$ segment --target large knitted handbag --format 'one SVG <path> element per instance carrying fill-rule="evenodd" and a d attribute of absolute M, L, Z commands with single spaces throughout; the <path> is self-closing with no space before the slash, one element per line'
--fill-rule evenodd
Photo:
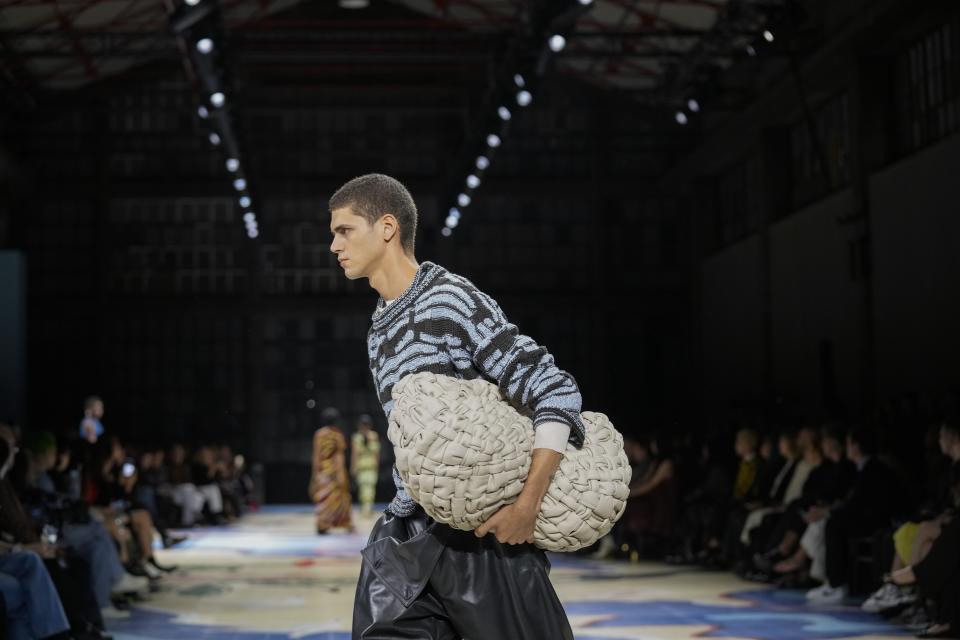
<path fill-rule="evenodd" d="M 521 415 L 502 398 L 496 385 L 481 379 L 465 380 L 429 373 L 420 373 L 404 377 L 393 387 L 394 408 L 390 411 L 388 437 L 394 446 L 397 469 L 407 491 L 431 518 L 457 529 L 474 530 L 506 504 L 516 501 L 530 468 L 534 431 L 531 420 Z M 603 413 L 583 412 L 587 438 L 582 449 L 568 448 L 541 504 L 534 536 L 536 546 L 552 551 L 573 551 L 589 545 L 607 533 L 625 510 L 631 472 L 621 436 Z"/>

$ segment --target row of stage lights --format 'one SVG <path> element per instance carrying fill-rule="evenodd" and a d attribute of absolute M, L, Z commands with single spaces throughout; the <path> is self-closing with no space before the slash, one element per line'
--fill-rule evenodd
<path fill-rule="evenodd" d="M 675 112 L 674 117 L 676 123 L 682 126 L 688 124 L 690 117 L 688 114 L 697 114 L 700 110 L 700 104 L 696 99 L 691 98 L 687 101 L 686 110 L 680 109 Z M 767 43 L 771 43 L 775 40 L 775 36 L 771 30 L 767 29 L 762 32 L 763 40 Z M 757 56 L 757 51 L 753 44 L 749 44 L 744 48 L 748 56 L 753 57 Z"/>
<path fill-rule="evenodd" d="M 188 15 L 180 17 L 182 27 L 174 30 L 180 32 L 188 46 L 192 47 L 198 56 L 189 56 L 195 61 L 194 66 L 206 94 L 206 101 L 197 107 L 197 115 L 202 121 L 206 122 L 210 130 L 207 136 L 209 143 L 214 147 L 222 149 L 225 155 L 224 165 L 231 178 L 232 186 L 237 195 L 237 202 L 243 211 L 243 220 L 248 238 L 255 239 L 260 235 L 256 213 L 252 209 L 249 185 L 241 164 L 238 144 L 226 109 L 227 99 L 224 88 L 220 86 L 211 58 L 216 48 L 213 38 L 208 36 L 192 37 L 186 32 L 211 12 L 213 8 L 193 19 Z M 196 8 L 204 2 L 211 4 L 216 0 L 184 0 L 185 7 Z"/>
<path fill-rule="evenodd" d="M 471 171 L 464 180 L 464 189 L 457 195 L 456 205 L 449 209 L 441 234 L 445 237 L 450 237 L 462 218 L 463 212 L 472 203 L 474 191 L 480 187 L 482 177 L 489 167 L 497 149 L 501 146 L 508 124 L 513 116 L 513 112 L 508 104 L 501 104 L 496 111 L 499 122 L 499 130 L 488 134 L 485 139 L 486 147 L 483 153 L 475 158 Z M 520 72 L 513 75 L 514 99 L 517 107 L 524 108 L 532 104 L 533 96 L 526 79 Z M 559 53 L 566 47 L 566 38 L 561 34 L 552 34 L 545 43 L 551 52 Z M 586 7 L 592 4 L 594 0 L 576 0 L 581 6 Z"/>

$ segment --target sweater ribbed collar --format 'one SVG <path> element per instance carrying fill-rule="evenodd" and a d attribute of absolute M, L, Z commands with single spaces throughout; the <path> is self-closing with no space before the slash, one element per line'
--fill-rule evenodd
<path fill-rule="evenodd" d="M 387 327 L 417 299 L 436 277 L 445 270 L 441 267 L 432 262 L 426 261 L 420 264 L 413 280 L 406 290 L 388 306 L 382 296 L 378 300 L 377 305 L 372 317 L 372 328 L 378 331 Z"/>

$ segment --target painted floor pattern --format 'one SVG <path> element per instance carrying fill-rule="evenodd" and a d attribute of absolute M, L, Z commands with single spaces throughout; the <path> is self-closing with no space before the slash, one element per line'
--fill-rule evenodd
<path fill-rule="evenodd" d="M 191 539 L 176 549 L 157 552 L 161 562 L 177 564 L 180 570 L 164 579 L 159 590 L 133 608 L 131 618 L 108 625 L 116 640 L 349 640 L 352 605 L 362 549 L 373 520 L 357 519 L 358 532 L 318 536 L 312 533 L 312 513 L 309 507 L 267 507 L 229 527 L 190 530 Z M 577 640 L 611 640 L 705 638 L 793 640 L 904 638 L 898 628 L 853 606 L 809 607 L 800 592 L 764 589 L 725 573 L 672 567 L 660 564 L 599 561 L 553 553 L 551 578 L 566 609 Z"/>

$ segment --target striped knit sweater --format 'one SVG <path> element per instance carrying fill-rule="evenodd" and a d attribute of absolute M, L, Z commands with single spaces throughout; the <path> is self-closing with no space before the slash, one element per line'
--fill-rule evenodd
<path fill-rule="evenodd" d="M 516 326 L 509 323 L 496 302 L 465 279 L 429 261 L 420 265 L 412 283 L 404 293 L 389 305 L 380 297 L 367 338 L 369 364 L 383 409 L 388 418 L 393 405 L 391 389 L 403 376 L 423 372 L 431 372 L 463 379 L 483 378 L 497 384 L 504 398 L 522 414 L 532 418 L 535 427 L 548 422 L 559 422 L 570 426 L 569 442 L 579 449 L 584 441 L 584 425 L 580 417 L 581 397 L 574 378 L 556 366 L 551 355 L 527 336 L 519 334 Z M 392 474 L 398 492 L 386 510 L 399 518 L 410 515 L 417 505 L 404 490 L 395 467 Z"/>

